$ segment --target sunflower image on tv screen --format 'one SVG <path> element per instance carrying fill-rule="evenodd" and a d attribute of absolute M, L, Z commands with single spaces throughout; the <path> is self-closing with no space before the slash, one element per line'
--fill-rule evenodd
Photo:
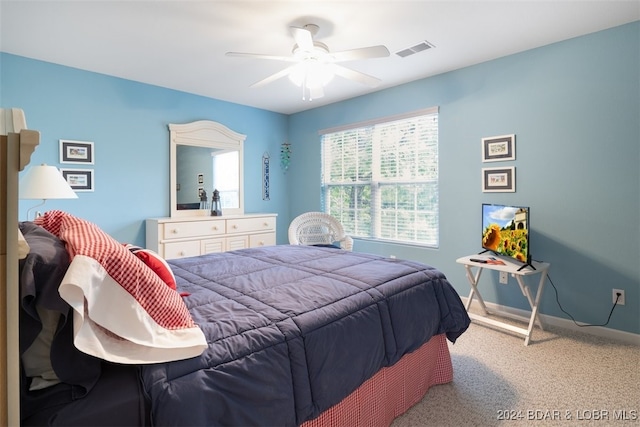
<path fill-rule="evenodd" d="M 528 219 L 528 208 L 493 205 L 483 205 L 483 228 L 482 245 L 484 249 L 491 251 L 497 254 L 512 257 L 523 262 L 528 262 L 529 250 Z"/>

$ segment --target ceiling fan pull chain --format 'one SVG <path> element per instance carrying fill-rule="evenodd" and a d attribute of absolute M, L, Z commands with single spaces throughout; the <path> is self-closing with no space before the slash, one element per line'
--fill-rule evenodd
<path fill-rule="evenodd" d="M 305 73 L 301 87 L 302 89 L 302 100 L 305 101 L 306 101 L 306 95 L 307 81 L 308 77 L 306 71 Z"/>

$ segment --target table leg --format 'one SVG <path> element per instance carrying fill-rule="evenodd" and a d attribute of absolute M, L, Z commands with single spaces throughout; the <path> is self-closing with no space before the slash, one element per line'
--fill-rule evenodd
<path fill-rule="evenodd" d="M 540 291 L 540 284 L 538 287 L 538 291 L 535 302 L 532 298 L 529 286 L 525 285 L 523 280 L 521 276 L 516 276 L 516 278 L 523 294 L 527 299 L 530 306 L 532 310 L 532 317 L 534 312 L 537 313 L 537 308 L 539 299 Z M 539 326 L 541 330 L 544 330 L 543 326 L 540 320 L 537 316 L 530 318 L 535 320 L 535 323 Z"/>
<path fill-rule="evenodd" d="M 537 292 L 535 300 L 532 306 L 532 311 L 530 321 L 528 326 L 527 333 L 525 340 L 525 345 L 528 345 L 529 340 L 531 336 L 532 331 L 534 324 L 536 320 L 541 330 L 544 330 L 540 318 L 539 320 L 538 311 L 540 301 L 543 291 L 546 280 L 547 271 L 543 271 L 541 274 Z"/>
<path fill-rule="evenodd" d="M 473 298 L 476 297 L 484 313 L 487 315 L 488 311 L 485 304 L 483 299 L 477 288 L 477 285 L 479 281 L 483 268 L 479 267 L 475 275 L 473 273 L 471 266 L 465 265 L 466 275 L 469 282 L 471 286 L 471 290 L 465 307 L 468 313 L 470 308 Z"/>

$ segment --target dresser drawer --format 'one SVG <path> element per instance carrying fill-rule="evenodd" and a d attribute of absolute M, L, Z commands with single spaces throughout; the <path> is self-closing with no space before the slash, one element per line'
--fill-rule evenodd
<path fill-rule="evenodd" d="M 175 222 L 163 224 L 163 233 L 164 239 L 178 239 L 194 237 L 204 237 L 214 235 L 221 235 L 225 233 L 225 225 L 224 220 L 211 220 L 209 221 Z"/>
<path fill-rule="evenodd" d="M 227 233 L 245 233 L 275 230 L 276 222 L 275 217 L 260 217 L 258 218 L 250 218 L 228 219 L 227 222 Z"/>
<path fill-rule="evenodd" d="M 240 236 L 226 237 L 226 251 L 230 251 L 242 249 L 249 247 L 249 237 L 245 235 Z"/>
<path fill-rule="evenodd" d="M 164 244 L 164 259 L 172 259 L 196 256 L 200 255 L 200 241 L 196 240 L 194 241 L 176 242 Z"/>
<path fill-rule="evenodd" d="M 274 232 L 270 233 L 266 233 L 254 234 L 249 236 L 250 242 L 250 247 L 254 247 L 271 246 L 276 244 L 276 236 Z"/>
<path fill-rule="evenodd" d="M 201 251 L 200 251 L 202 255 L 210 253 L 218 253 L 226 251 L 226 238 L 218 238 L 216 239 L 205 239 L 201 240 Z"/>

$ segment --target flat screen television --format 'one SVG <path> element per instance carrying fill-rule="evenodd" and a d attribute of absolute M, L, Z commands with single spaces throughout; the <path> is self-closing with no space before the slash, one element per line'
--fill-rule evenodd
<path fill-rule="evenodd" d="M 529 241 L 529 207 L 516 206 L 493 204 L 482 204 L 482 246 L 485 251 L 490 251 L 497 255 L 502 256 L 511 257 L 528 265 L 531 265 L 531 259 Z"/>

